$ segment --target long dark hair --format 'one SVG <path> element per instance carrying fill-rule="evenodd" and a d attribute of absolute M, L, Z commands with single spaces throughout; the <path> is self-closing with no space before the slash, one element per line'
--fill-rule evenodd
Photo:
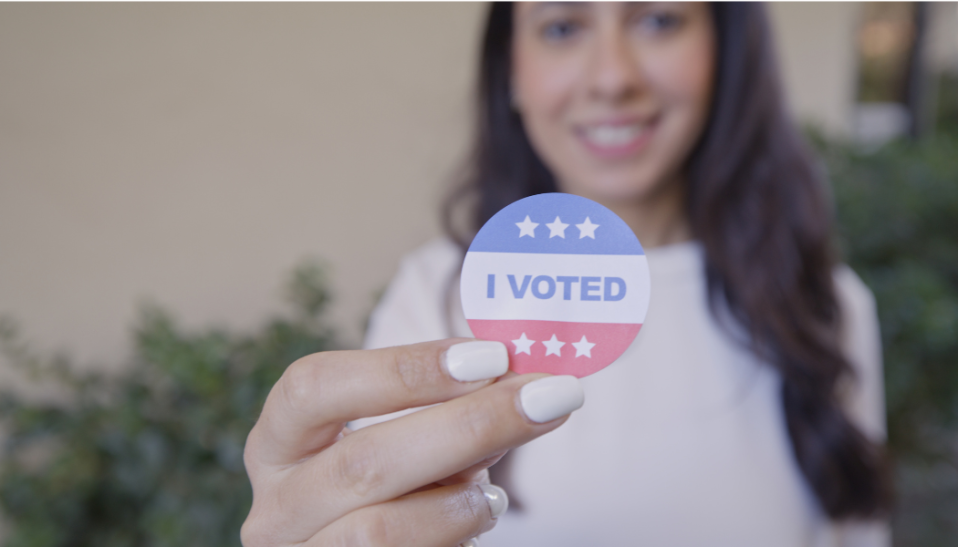
<path fill-rule="evenodd" d="M 832 276 L 836 262 L 831 243 L 831 207 L 823 175 L 787 113 L 779 83 L 769 26 L 763 6 L 750 3 L 713 3 L 712 14 L 717 36 L 717 74 L 709 121 L 686 165 L 688 215 L 693 233 L 705 250 L 705 272 L 713 314 L 728 312 L 750 335 L 750 347 L 782 376 L 781 399 L 795 459 L 825 512 L 833 519 L 875 516 L 887 509 L 888 491 L 881 448 L 868 440 L 843 412 L 836 392 L 840 382 L 853 372 L 839 345 L 840 312 Z M 557 191 L 555 180 L 533 149 L 510 102 L 510 69 L 513 5 L 495 2 L 490 9 L 481 53 L 476 140 L 468 180 L 451 195 L 443 210 L 448 234 L 465 246 L 480 226 L 505 205 L 529 195 Z M 462 205 L 472 208 L 469 226 L 453 226 Z"/>

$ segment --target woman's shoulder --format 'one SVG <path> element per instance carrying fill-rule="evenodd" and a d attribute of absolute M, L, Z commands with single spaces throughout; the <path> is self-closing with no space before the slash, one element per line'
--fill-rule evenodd
<path fill-rule="evenodd" d="M 415 343 L 447 337 L 448 331 L 447 319 L 443 313 L 446 292 L 461 264 L 463 256 L 461 248 L 448 238 L 436 238 L 407 253 L 401 260 L 397 271 L 370 317 L 364 345 L 368 349 Z"/>
<path fill-rule="evenodd" d="M 833 276 L 837 295 L 844 311 L 858 315 L 874 315 L 876 311 L 875 299 L 873 293 L 857 274 L 847 264 L 841 264 L 834 269 Z"/>
<path fill-rule="evenodd" d="M 444 278 L 461 265 L 464 253 L 460 246 L 447 237 L 438 237 L 414 249 L 403 256 L 396 277 L 406 274 L 422 277 L 427 282 L 438 276 Z"/>
<path fill-rule="evenodd" d="M 846 408 L 855 422 L 873 439 L 883 439 L 886 431 L 881 339 L 875 297 L 858 275 L 847 265 L 842 264 L 835 269 L 833 275 L 836 292 L 842 316 L 841 340 L 845 354 L 853 369 L 854 376 L 843 392 Z"/>

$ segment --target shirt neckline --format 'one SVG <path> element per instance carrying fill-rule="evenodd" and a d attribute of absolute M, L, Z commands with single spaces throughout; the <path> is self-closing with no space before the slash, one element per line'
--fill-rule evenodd
<path fill-rule="evenodd" d="M 700 242 L 695 239 L 683 242 L 665 245 L 646 250 L 646 255 L 649 262 L 649 266 L 655 274 L 668 275 L 691 273 L 699 274 L 703 268 L 704 250 Z"/>

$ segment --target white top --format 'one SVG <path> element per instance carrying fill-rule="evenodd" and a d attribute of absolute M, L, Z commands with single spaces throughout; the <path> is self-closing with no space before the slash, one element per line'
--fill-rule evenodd
<path fill-rule="evenodd" d="M 502 515 L 496 528 L 482 537 L 482 547 L 653 545 L 657 546 L 813 547 L 851 546 L 887 547 L 891 538 L 885 523 L 833 524 L 822 513 L 795 462 L 784 419 L 777 372 L 734 341 L 717 324 L 708 307 L 701 245 L 691 242 L 653 249 L 647 253 L 652 279 L 652 298 L 645 325 L 624 355 L 607 368 L 582 380 L 586 395 L 585 403 L 562 427 L 515 450 L 510 495 L 521 500 L 525 510 Z M 458 271 L 463 254 L 450 240 L 437 240 L 407 255 L 371 319 L 365 347 L 377 348 L 471 334 L 459 306 Z M 847 389 L 846 407 L 854 421 L 872 438 L 884 439 L 885 429 L 880 340 L 873 296 L 851 269 L 843 266 L 834 273 L 844 319 L 844 347 L 858 374 L 858 382 Z M 394 416 L 356 422 L 357 428 Z M 450 304 L 451 324 L 442 308 Z M 452 294 L 445 293 L 452 278 Z"/>

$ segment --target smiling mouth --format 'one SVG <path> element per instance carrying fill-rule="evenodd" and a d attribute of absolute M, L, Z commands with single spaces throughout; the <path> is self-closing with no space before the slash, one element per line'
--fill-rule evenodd
<path fill-rule="evenodd" d="M 604 157 L 619 157 L 636 153 L 646 146 L 652 135 L 656 124 L 654 119 L 649 121 L 629 123 L 607 123 L 593 124 L 580 127 L 576 132 L 580 139 L 590 151 Z"/>

